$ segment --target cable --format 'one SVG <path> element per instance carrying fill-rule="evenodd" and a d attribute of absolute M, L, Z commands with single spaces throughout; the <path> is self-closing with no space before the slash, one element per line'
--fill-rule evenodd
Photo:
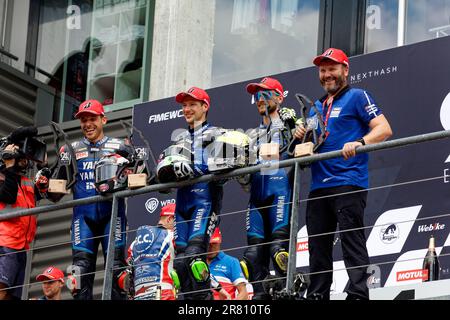
<path fill-rule="evenodd" d="M 302 274 L 308 276 L 313 275 L 327 273 L 331 272 L 344 271 L 361 268 L 366 268 L 370 266 L 374 266 L 392 264 L 399 262 L 403 262 L 419 260 L 425 259 L 422 257 L 419 258 L 413 258 L 398 260 L 394 260 L 377 263 L 373 263 L 368 265 L 361 265 L 352 267 L 348 267 L 337 269 L 333 269 L 314 272 L 304 273 Z M 32 286 L 41 283 L 52 281 L 55 280 L 45 280 L 43 281 L 39 281 L 27 284 L 0 289 L 0 291 L 8 290 L 17 288 L 21 288 L 27 286 Z M 287 278 L 285 276 L 281 277 L 261 280 L 257 281 L 247 282 L 251 284 L 268 281 L 280 280 Z M 105 272 L 105 270 L 98 271 L 92 272 L 76 275 L 78 277 Z M 212 289 L 204 289 L 183 293 L 181 294 L 190 294 L 198 292 L 208 291 Z M 450 256 L 450 252 L 445 254 L 440 254 L 439 257 L 443 257 Z M 113 268 L 113 270 L 117 270 L 117 268 Z"/>
<path fill-rule="evenodd" d="M 300 200 L 300 202 L 304 202 L 337 196 L 373 190 L 377 190 L 385 188 L 400 186 L 417 183 L 426 182 L 434 180 L 441 179 L 446 176 L 439 176 L 437 177 L 427 178 L 393 184 L 348 192 L 331 195 Z M 364 229 L 372 228 L 380 226 L 389 225 L 389 223 L 386 224 L 369 226 L 357 228 L 336 231 L 319 234 L 311 235 L 304 237 L 297 238 L 297 239 L 313 237 L 353 231 Z M 36 248 L 32 248 L 25 250 L 21 250 L 9 253 L 1 254 L 0 257 L 6 255 L 43 249 L 73 243 L 74 241 L 65 242 Z M 284 242 L 289 241 L 289 239 L 284 240 L 274 241 L 255 245 L 250 245 L 226 249 L 222 251 L 230 251 L 247 248 L 252 246 L 263 245 L 270 245 L 271 243 Z M 449 216 L 450 214 L 443 214 L 441 215 L 432 216 L 409 220 L 400 221 L 395 223 L 402 223 L 425 220 Z M 252 209 L 240 210 L 219 215 L 224 216 L 233 215 L 239 213 L 248 212 L 249 210 L 253 210 L 272 207 L 277 205 L 272 205 Z M 100 238 L 108 236 L 109 235 L 103 235 L 94 237 L 82 239 L 82 240 L 86 240 Z M 123 233 L 128 233 L 136 231 L 137 229 L 120 232 Z M 195 221 L 195 219 L 179 222 L 182 223 L 186 223 L 191 221 Z M 104 270 L 90 273 L 88 274 L 104 272 Z M 113 270 L 121 269 L 125 267 L 120 267 L 118 268 L 113 268 Z M 293 204 L 291 202 L 284 204 Z M 208 217 L 202 218 L 207 220 Z M 320 271 L 323 272 L 331 272 L 329 271 Z M 186 256 L 182 258 L 189 258 Z"/>
<path fill-rule="evenodd" d="M 400 186 L 411 184 L 431 181 L 443 178 L 446 176 L 436 176 L 438 177 L 427 178 L 415 180 L 393 184 L 365 189 L 346 192 L 330 195 L 311 198 L 298 201 L 302 203 L 313 200 L 318 200 L 338 196 L 351 194 L 368 191 L 377 190 L 385 188 L 395 187 Z M 17 253 L 44 249 L 68 244 L 72 244 L 75 240 L 71 241 L 63 242 L 51 245 L 44 246 L 25 250 L 20 250 L 16 252 L 8 253 L 4 254 L 0 254 L 0 256 Z M 270 205 L 251 209 L 249 208 L 232 212 L 220 214 L 219 217 L 223 217 L 240 213 L 246 213 L 249 211 L 255 210 L 264 209 L 277 206 L 278 205 Z M 80 241 L 82 241 L 106 237 L 110 235 L 108 234 L 104 235 L 81 239 Z M 359 229 L 365 229 L 375 227 L 375 226 L 368 226 L 360 228 L 350 229 L 348 231 L 355 231 Z M 420 218 L 422 220 L 446 216 L 448 215 L 444 215 L 442 216 L 435 216 Z M 122 231 L 121 234 L 134 232 L 139 229 L 131 229 L 133 230 Z M 197 219 L 192 219 L 179 222 L 177 223 L 186 223 L 195 221 Z M 336 233 L 345 232 L 345 230 L 333 232 L 321 234 L 324 235 L 328 235 L 331 233 Z M 289 205 L 294 202 L 286 202 L 285 205 Z M 210 217 L 204 217 L 203 219 L 207 219 Z M 408 220 L 404 222 L 409 222 L 413 220 Z M 321 236 L 319 235 L 310 235 L 313 236 Z"/>

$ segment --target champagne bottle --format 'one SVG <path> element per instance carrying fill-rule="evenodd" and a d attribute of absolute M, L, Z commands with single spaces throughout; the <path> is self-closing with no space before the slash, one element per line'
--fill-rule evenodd
<path fill-rule="evenodd" d="M 161 300 L 161 287 L 159 284 L 156 289 L 155 301 L 156 300 Z"/>
<path fill-rule="evenodd" d="M 423 279 L 424 283 L 426 281 L 430 281 L 439 280 L 439 263 L 436 252 L 435 247 L 435 238 L 432 236 L 430 236 L 428 251 L 424 259 L 423 264 L 423 268 L 421 269 L 428 270 L 428 277 L 427 279 Z"/>

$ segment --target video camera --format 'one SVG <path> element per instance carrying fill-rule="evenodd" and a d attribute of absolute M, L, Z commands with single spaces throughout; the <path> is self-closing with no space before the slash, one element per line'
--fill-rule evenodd
<path fill-rule="evenodd" d="M 38 132 L 37 128 L 31 126 L 29 127 L 20 127 L 16 129 L 6 137 L 0 139 L 0 150 L 1 160 L 5 160 L 25 158 L 31 161 L 41 164 L 45 162 L 46 148 L 46 144 L 39 140 L 35 138 L 37 136 Z M 5 151 L 5 148 L 12 143 L 20 148 L 18 150 L 13 152 L 9 151 Z"/>

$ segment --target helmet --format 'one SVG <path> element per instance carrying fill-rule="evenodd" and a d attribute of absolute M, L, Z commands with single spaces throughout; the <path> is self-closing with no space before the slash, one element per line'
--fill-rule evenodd
<path fill-rule="evenodd" d="M 238 168 L 246 166 L 249 164 L 249 148 L 250 140 L 248 136 L 242 132 L 231 130 L 227 130 L 215 139 L 209 146 L 208 168 L 211 172 L 215 171 Z"/>
<path fill-rule="evenodd" d="M 95 187 L 99 193 L 111 193 L 123 189 L 127 188 L 127 179 L 128 175 L 132 170 L 129 166 L 131 162 L 117 153 L 104 155 L 95 165 Z"/>
<path fill-rule="evenodd" d="M 182 143 L 171 146 L 165 149 L 160 156 L 158 162 L 157 168 L 156 168 L 158 180 L 162 183 L 184 180 L 195 175 L 190 166 L 192 153 L 189 148 L 188 148 Z"/>

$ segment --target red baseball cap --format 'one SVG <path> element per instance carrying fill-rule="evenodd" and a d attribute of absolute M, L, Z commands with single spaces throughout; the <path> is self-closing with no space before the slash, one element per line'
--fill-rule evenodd
<path fill-rule="evenodd" d="M 329 48 L 324 52 L 320 55 L 314 58 L 313 63 L 317 66 L 319 66 L 321 62 L 325 59 L 328 59 L 344 65 L 349 66 L 349 60 L 347 56 L 342 50 L 334 48 Z"/>
<path fill-rule="evenodd" d="M 43 273 L 38 275 L 36 278 L 37 281 L 56 280 L 59 280 L 63 282 L 64 282 L 64 273 L 59 269 L 53 266 L 51 266 L 46 269 L 45 269 Z"/>
<path fill-rule="evenodd" d="M 246 89 L 248 93 L 253 94 L 254 94 L 262 89 L 265 90 L 274 90 L 280 94 L 282 96 L 284 92 L 283 87 L 279 81 L 273 78 L 268 77 L 264 77 L 259 83 L 251 83 L 247 85 Z"/>
<path fill-rule="evenodd" d="M 210 98 L 206 91 L 200 88 L 196 87 L 191 87 L 190 89 L 185 92 L 178 93 L 176 96 L 176 100 L 178 103 L 182 103 L 187 96 L 189 96 L 197 100 L 205 102 L 209 107 L 210 103 Z"/>
<path fill-rule="evenodd" d="M 216 227 L 210 239 L 210 244 L 220 244 L 222 241 L 222 237 L 221 232 L 219 228 L 220 227 Z"/>
<path fill-rule="evenodd" d="M 89 113 L 91 114 L 104 116 L 104 108 L 102 104 L 98 101 L 93 99 L 82 102 L 80 105 L 78 111 L 75 116 L 75 118 L 79 118 L 83 113 Z"/>
<path fill-rule="evenodd" d="M 172 216 L 172 218 L 175 214 L 176 205 L 175 203 L 172 203 L 168 204 L 163 207 L 162 208 L 160 213 L 160 217 L 167 216 Z"/>

